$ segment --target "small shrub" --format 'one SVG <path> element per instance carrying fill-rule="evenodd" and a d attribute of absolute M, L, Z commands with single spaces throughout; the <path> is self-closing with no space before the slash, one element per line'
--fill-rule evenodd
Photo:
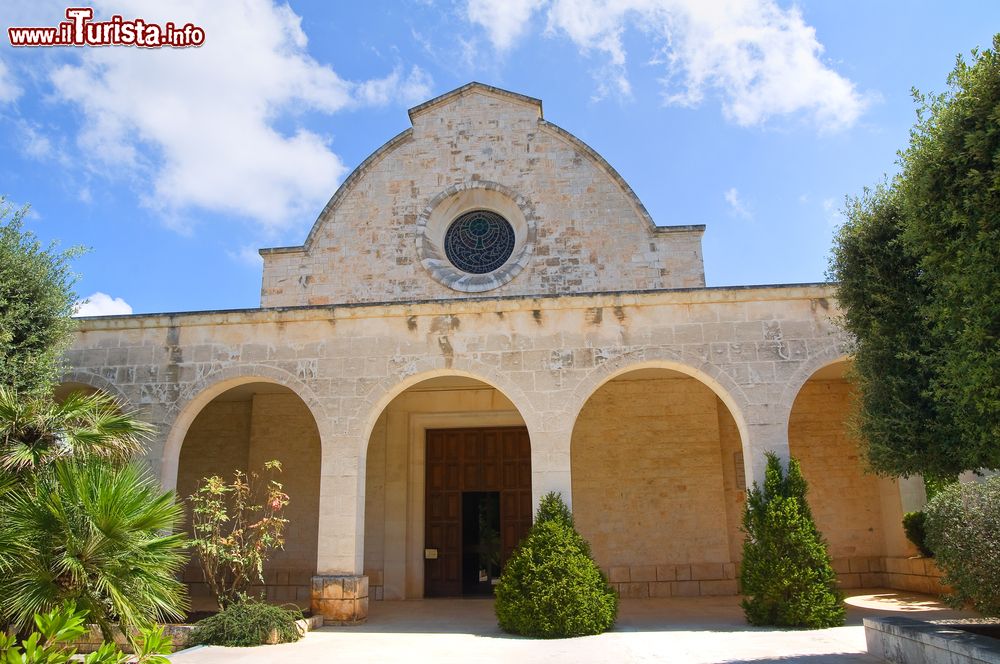
<path fill-rule="evenodd" d="M 745 598 L 742 604 L 747 621 L 753 625 L 817 628 L 840 626 L 844 624 L 845 612 L 826 545 L 815 525 L 806 501 L 807 485 L 795 458 L 789 461 L 787 475 L 783 472 L 780 460 L 772 453 L 767 453 L 766 477 L 763 490 L 755 484 L 749 492 L 743 518 L 743 529 L 746 534 L 740 580 Z"/>
<path fill-rule="evenodd" d="M 1000 476 L 994 476 L 981 483 L 954 484 L 945 488 L 925 507 L 927 542 L 935 554 L 937 563 L 944 573 L 943 582 L 954 587 L 955 593 L 947 598 L 957 607 L 970 602 L 977 611 L 989 616 L 1000 616 Z"/>
<path fill-rule="evenodd" d="M 599 634 L 612 627 L 617 616 L 617 596 L 592 558 L 589 545 L 574 528 L 571 513 L 556 493 L 550 493 L 542 499 L 534 524 L 506 565 L 496 588 L 495 610 L 500 627 L 508 632 L 532 637 L 557 638 Z"/>
<path fill-rule="evenodd" d="M 906 536 L 910 542 L 914 544 L 922 556 L 927 557 L 933 557 L 933 553 L 926 543 L 926 532 L 925 528 L 926 516 L 925 512 L 921 511 L 914 511 L 905 513 L 903 518 L 902 523 Z"/>
<path fill-rule="evenodd" d="M 12 634 L 0 633 L 0 661 L 12 664 L 63 664 L 80 661 L 86 664 L 169 664 L 169 660 L 157 653 L 169 653 L 172 649 L 164 634 L 161 626 L 140 629 L 140 636 L 134 644 L 135 655 L 125 655 L 114 643 L 106 642 L 96 651 L 85 656 L 76 656 L 76 649 L 69 644 L 87 632 L 86 621 L 88 614 L 86 610 L 77 610 L 75 603 L 70 601 L 47 612 L 33 615 L 35 630 L 20 640 Z"/>
<path fill-rule="evenodd" d="M 224 608 L 246 594 L 254 581 L 264 582 L 263 567 L 273 551 L 283 548 L 283 537 L 288 521 L 282 513 L 289 503 L 289 497 L 274 477 L 262 478 L 256 471 L 248 475 L 237 469 L 231 483 L 216 475 L 201 480 L 195 493 L 188 498 L 191 505 L 194 536 L 191 542 L 210 590 L 220 607 Z M 281 462 L 272 460 L 264 463 L 264 472 L 281 472 Z"/>
<path fill-rule="evenodd" d="M 255 646 L 272 643 L 285 643 L 299 640 L 301 633 L 296 621 L 304 617 L 302 611 L 293 605 L 275 606 L 250 597 L 242 596 L 217 614 L 197 622 L 191 637 L 193 643 L 198 644 L 244 647 Z"/>

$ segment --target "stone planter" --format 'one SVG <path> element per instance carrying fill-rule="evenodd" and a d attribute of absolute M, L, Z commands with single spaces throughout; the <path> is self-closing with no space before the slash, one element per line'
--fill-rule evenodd
<path fill-rule="evenodd" d="M 863 618 L 868 653 L 887 661 L 902 664 L 1000 664 L 1000 640 L 975 634 L 960 628 L 962 623 L 974 623 L 978 621 L 942 621 L 926 622 L 894 616 L 890 617 Z"/>

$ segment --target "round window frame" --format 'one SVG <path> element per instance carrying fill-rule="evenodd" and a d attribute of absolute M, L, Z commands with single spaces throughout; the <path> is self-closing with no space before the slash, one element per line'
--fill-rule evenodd
<path fill-rule="evenodd" d="M 416 228 L 416 248 L 421 263 L 433 279 L 453 290 L 469 293 L 484 292 L 498 288 L 510 282 L 526 267 L 534 250 L 536 234 L 536 222 L 534 208 L 528 199 L 497 183 L 481 181 L 474 181 L 450 187 L 433 198 L 418 217 Z M 502 266 L 491 272 L 481 274 L 469 273 L 455 266 L 447 257 L 444 246 L 447 230 L 463 215 L 478 210 L 484 210 L 498 214 L 508 222 L 514 231 L 514 249 Z"/>

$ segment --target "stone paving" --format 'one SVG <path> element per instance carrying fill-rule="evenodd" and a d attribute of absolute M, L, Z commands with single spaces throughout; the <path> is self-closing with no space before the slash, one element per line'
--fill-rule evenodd
<path fill-rule="evenodd" d="M 179 664 L 261 664 L 273 662 L 406 662 L 467 663 L 508 662 L 527 663 L 682 662 L 686 663 L 795 662 L 810 664 L 879 662 L 866 654 L 862 617 L 874 615 L 904 615 L 916 618 L 970 617 L 972 613 L 952 611 L 930 596 L 866 589 L 848 597 L 848 625 L 840 628 L 810 631 L 752 628 L 745 624 L 737 597 L 622 600 L 619 620 L 614 631 L 597 636 L 547 641 L 510 637 L 497 628 L 490 600 L 422 600 L 372 603 L 368 624 L 352 627 L 328 627 L 309 633 L 299 643 L 241 649 L 213 647 L 196 648 L 174 655 L 171 659 Z"/>

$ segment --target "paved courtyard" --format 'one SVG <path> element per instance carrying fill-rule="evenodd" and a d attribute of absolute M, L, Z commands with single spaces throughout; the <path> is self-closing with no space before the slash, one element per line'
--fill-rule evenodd
<path fill-rule="evenodd" d="M 421 600 L 372 603 L 368 624 L 356 627 L 327 627 L 308 634 L 298 643 L 242 649 L 211 647 L 193 648 L 170 658 L 179 664 L 261 664 L 273 662 L 403 662 L 470 663 L 504 662 L 529 663 L 682 662 L 686 663 L 795 662 L 814 664 L 881 661 L 867 655 L 861 618 L 873 615 L 903 615 L 933 619 L 976 615 L 951 610 L 930 597 L 891 590 L 863 590 L 848 595 L 848 625 L 840 628 L 810 631 L 784 631 L 747 627 L 737 597 L 715 597 L 672 599 L 623 600 L 615 630 L 598 636 L 546 641 L 511 637 L 498 629 L 490 600 Z"/>

